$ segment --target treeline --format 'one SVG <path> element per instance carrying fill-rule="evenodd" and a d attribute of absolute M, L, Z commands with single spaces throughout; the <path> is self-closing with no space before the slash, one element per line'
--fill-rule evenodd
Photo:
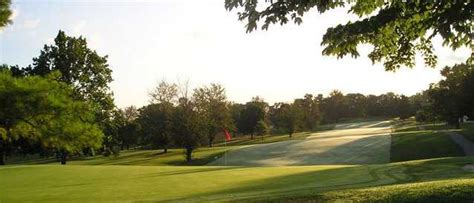
<path fill-rule="evenodd" d="M 360 94 L 343 94 L 339 91 L 333 91 L 327 98 L 321 95 L 315 96 L 308 94 L 289 103 L 281 102 L 270 105 L 259 97 L 255 97 L 250 101 L 244 104 L 228 102 L 224 87 L 218 84 L 212 84 L 195 89 L 190 92 L 188 86 L 162 81 L 150 93 L 150 104 L 138 109 L 133 106 L 118 111 L 114 118 L 117 128 L 108 138 L 105 145 L 115 153 L 131 147 L 162 149 L 165 154 L 170 147 L 181 147 L 185 149 L 187 160 L 190 161 L 193 150 L 200 146 L 206 145 L 212 147 L 218 137 L 223 137 L 224 128 L 230 131 L 235 135 L 249 135 L 250 139 L 268 134 L 287 134 L 291 137 L 294 132 L 315 130 L 320 124 L 329 123 L 335 123 L 343 119 L 367 117 L 398 117 L 405 119 L 415 114 L 414 103 L 406 96 L 389 93 L 376 96 L 372 95 L 367 96 Z"/>

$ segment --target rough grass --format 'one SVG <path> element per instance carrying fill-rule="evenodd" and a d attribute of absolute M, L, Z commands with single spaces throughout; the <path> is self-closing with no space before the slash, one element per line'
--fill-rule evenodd
<path fill-rule="evenodd" d="M 391 134 L 391 153 L 390 158 L 392 162 L 413 160 L 444 157 L 465 156 L 462 150 L 443 130 L 452 130 L 452 127 L 447 125 L 444 123 L 418 123 L 413 118 L 401 121 L 402 120 L 393 121 L 394 133 Z"/>
<path fill-rule="evenodd" d="M 38 202 L 48 201 L 63 202 L 129 201 L 250 201 L 291 199 L 296 200 L 324 200 L 345 199 L 389 201 L 408 200 L 429 202 L 435 198 L 442 197 L 453 202 L 474 198 L 474 190 L 473 183 L 474 173 L 463 170 L 463 166 L 474 162 L 474 157 L 465 157 L 461 158 L 448 158 L 375 165 L 273 167 L 238 167 L 154 166 L 117 166 L 45 165 L 9 166 L 0 168 L 0 202 L 17 202 L 21 201 Z"/>
<path fill-rule="evenodd" d="M 436 132 L 429 130 L 422 131 L 415 131 L 392 133 L 391 150 L 390 160 L 393 162 L 422 159 L 444 157 L 460 156 L 464 156 L 462 149 L 455 143 L 451 139 L 446 133 L 442 132 Z"/>
<path fill-rule="evenodd" d="M 227 151 L 232 149 L 235 147 L 218 147 L 208 148 L 206 147 L 197 149 L 193 154 L 193 160 L 189 163 L 185 162 L 185 157 L 183 149 L 169 149 L 167 153 L 163 153 L 162 150 L 137 150 L 123 151 L 117 156 L 111 156 L 107 157 L 100 155 L 89 157 L 76 157 L 66 163 L 69 165 L 131 165 L 154 166 L 162 166 L 166 165 L 173 166 L 194 166 L 205 165 L 217 159 Z M 52 158 L 46 159 L 35 159 L 20 161 L 22 160 L 10 160 L 9 164 L 57 164 L 58 162 Z"/>
<path fill-rule="evenodd" d="M 472 140 L 470 141 L 474 142 L 474 123 L 463 123 L 462 126 L 462 131 L 460 133 L 467 139 Z"/>

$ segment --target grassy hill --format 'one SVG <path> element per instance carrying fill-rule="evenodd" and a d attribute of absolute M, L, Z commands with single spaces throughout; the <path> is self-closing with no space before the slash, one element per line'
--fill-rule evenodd
<path fill-rule="evenodd" d="M 276 167 L 235 167 L 183 166 L 119 166 L 47 165 L 9 166 L 0 168 L 0 201 L 5 202 L 30 201 L 85 202 L 98 201 L 161 201 L 172 200 L 181 201 L 185 200 L 194 201 L 231 201 L 246 200 L 250 201 L 286 198 L 327 200 L 340 199 L 383 199 L 416 198 L 420 197 L 424 200 L 434 200 L 441 194 L 452 194 L 443 198 L 474 198 L 474 173 L 464 170 L 463 166 L 474 163 L 474 157 L 464 157 L 460 158 L 450 158 L 434 159 L 377 165 L 320 166 Z M 425 192 L 416 193 L 412 192 L 408 196 L 401 195 L 414 188 Z M 452 193 L 453 189 L 460 190 L 456 193 Z"/>

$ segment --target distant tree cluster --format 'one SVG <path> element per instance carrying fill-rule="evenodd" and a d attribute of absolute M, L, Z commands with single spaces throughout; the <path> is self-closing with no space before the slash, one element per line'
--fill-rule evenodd
<path fill-rule="evenodd" d="M 344 95 L 339 91 L 336 90 L 330 93 L 329 97 L 321 99 L 321 107 L 323 115 L 323 121 L 327 123 L 337 122 L 342 118 L 351 118 L 374 117 L 400 117 L 401 119 L 405 119 L 414 115 L 414 111 L 412 99 L 404 95 L 398 95 L 390 92 L 385 94 L 377 95 L 365 95 L 356 93 L 352 93 Z"/>

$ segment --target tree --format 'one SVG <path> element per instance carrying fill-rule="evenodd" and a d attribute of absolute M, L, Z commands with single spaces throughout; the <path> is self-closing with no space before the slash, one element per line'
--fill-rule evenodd
<path fill-rule="evenodd" d="M 272 108 L 273 109 L 271 117 L 272 122 L 275 126 L 277 128 L 284 131 L 286 134 L 288 132 L 290 139 L 294 133 L 301 129 L 304 122 L 303 111 L 300 106 L 294 103 L 293 104 L 283 103 L 275 103 Z"/>
<path fill-rule="evenodd" d="M 10 18 L 12 14 L 11 9 L 10 11 L 11 0 L 4 0 L 0 1 L 0 28 L 7 26 L 9 24 L 11 24 L 11 20 Z"/>
<path fill-rule="evenodd" d="M 367 55 L 373 62 L 383 62 L 386 71 L 395 71 L 402 65 L 413 67 L 416 53 L 420 53 L 424 56 L 425 64 L 432 67 L 436 65 L 437 58 L 433 53 L 432 38 L 438 34 L 442 37 L 444 45 L 448 45 L 454 50 L 462 46 L 471 46 L 472 56 L 470 60 L 474 59 L 474 49 L 472 49 L 472 13 L 474 13 L 474 1 L 446 1 L 442 0 L 424 1 L 407 1 L 397 0 L 393 1 L 375 0 L 342 1 L 338 0 L 316 1 L 285 0 L 267 1 L 265 5 L 261 5 L 255 0 L 248 1 L 238 0 L 225 0 L 226 9 L 231 10 L 243 8 L 238 14 L 239 20 L 246 21 L 246 31 L 250 32 L 258 28 L 258 21 L 263 21 L 262 30 L 268 29 L 269 25 L 278 23 L 282 25 L 292 21 L 297 24 L 301 24 L 303 15 L 315 7 L 320 14 L 339 7 L 350 6 L 349 13 L 355 14 L 361 18 L 354 22 L 350 22 L 329 28 L 324 35 L 321 44 L 325 46 L 321 54 L 334 55 L 341 58 L 349 54 L 353 57 L 358 57 L 359 53 L 357 48 L 359 44 L 372 44 L 374 49 Z"/>
<path fill-rule="evenodd" d="M 55 150 L 60 154 L 62 164 L 66 164 L 68 154 L 76 153 L 87 147 L 96 148 L 100 146 L 102 140 L 103 134 L 99 127 L 95 124 L 95 117 L 92 106 L 86 102 L 73 99 L 73 90 L 69 85 L 56 81 L 60 76 L 59 72 L 54 72 L 46 77 L 30 76 L 17 78 L 13 77 L 9 71 L 2 71 L 0 74 L 0 164 L 4 164 L 4 157 L 13 141 L 21 139 L 40 143 L 41 147 Z"/>
<path fill-rule="evenodd" d="M 411 117 L 413 114 L 411 111 L 411 105 L 408 97 L 401 95 L 399 99 L 397 108 L 398 110 L 398 117 L 403 120 Z"/>
<path fill-rule="evenodd" d="M 162 80 L 158 85 L 158 86 L 153 89 L 149 94 L 151 103 L 166 103 L 175 104 L 177 101 L 178 94 L 179 88 L 178 90 L 178 85 L 174 83 L 169 83 L 165 80 Z"/>
<path fill-rule="evenodd" d="M 137 120 L 140 126 L 144 144 L 150 144 L 155 147 L 159 147 L 163 148 L 163 152 L 166 153 L 169 146 L 172 142 L 172 131 L 173 125 L 172 120 L 175 109 L 175 105 L 178 101 L 179 86 L 174 83 L 170 83 L 163 79 L 149 94 L 151 104 L 140 109 L 138 118 Z"/>
<path fill-rule="evenodd" d="M 319 105 L 317 99 L 318 98 L 313 98 L 313 95 L 309 94 L 305 94 L 303 99 L 296 99 L 295 98 L 294 105 L 299 106 L 300 109 L 301 107 L 302 120 L 301 129 L 304 130 L 313 130 L 316 126 L 320 119 L 320 114 Z"/>
<path fill-rule="evenodd" d="M 245 105 L 237 103 L 232 103 L 230 106 L 230 111 L 232 119 L 234 124 L 233 127 L 235 128 L 229 130 L 232 131 L 235 133 L 237 132 L 242 133 L 243 125 L 242 127 L 243 122 L 239 122 L 242 120 L 241 117 L 241 112 L 242 114 L 244 107 L 245 109 Z"/>
<path fill-rule="evenodd" d="M 246 103 L 240 115 L 240 119 L 238 122 L 239 129 L 242 133 L 251 135 L 251 139 L 253 139 L 255 134 L 255 130 L 257 123 L 261 120 L 265 120 L 266 111 L 267 111 L 268 104 L 258 97 L 254 97 L 251 101 Z"/>
<path fill-rule="evenodd" d="M 199 88 L 195 89 L 193 96 L 194 103 L 201 118 L 206 124 L 206 129 L 209 147 L 212 147 L 213 142 L 218 133 L 223 131 L 223 129 L 228 129 L 233 125 L 231 115 L 229 109 L 229 103 L 226 96 L 225 92 L 225 88 L 218 84 L 211 84 L 210 86 L 206 86 Z"/>
<path fill-rule="evenodd" d="M 108 121 L 114 108 L 114 104 L 111 91 L 108 85 L 112 82 L 111 69 L 108 68 L 107 60 L 107 56 L 100 56 L 97 52 L 92 50 L 87 47 L 86 39 L 82 37 L 71 37 L 66 35 L 64 31 L 60 31 L 54 40 L 54 45 L 45 45 L 39 56 L 33 59 L 33 66 L 25 69 L 27 74 L 44 76 L 54 71 L 58 71 L 62 74 L 57 80 L 73 86 L 75 98 L 87 101 L 97 106 L 97 118 L 99 123 L 104 123 Z"/>
<path fill-rule="evenodd" d="M 115 112 L 117 112 L 115 117 L 113 118 L 115 119 L 118 126 L 117 132 L 119 143 L 120 141 L 120 146 L 121 150 L 125 149 L 126 147 L 127 151 L 130 147 L 130 146 L 137 143 L 138 139 L 139 124 L 135 121 L 138 117 L 139 113 L 135 106 L 130 106 L 123 109 L 120 109 Z"/>
<path fill-rule="evenodd" d="M 143 138 L 142 140 L 143 144 L 150 144 L 155 147 L 161 147 L 164 153 L 167 153 L 167 150 L 172 141 L 173 128 L 174 116 L 175 107 L 170 103 L 159 103 L 155 104 L 151 104 L 141 108 L 139 111 L 139 117 L 136 119 L 140 127 Z"/>
<path fill-rule="evenodd" d="M 193 111 L 194 107 L 191 101 L 187 98 L 181 98 L 177 107 L 173 115 L 172 126 L 172 137 L 176 145 L 185 149 L 185 154 L 186 160 L 189 164 L 192 160 L 192 154 L 194 150 L 198 148 L 205 135 L 205 125 L 196 111 Z"/>
<path fill-rule="evenodd" d="M 8 66 L 7 64 L 4 64 L 0 65 L 0 71 L 10 71 L 10 72 L 13 77 L 23 77 L 27 74 L 25 70 L 21 68 L 17 65 L 13 66 Z"/>
<path fill-rule="evenodd" d="M 347 109 L 346 116 L 352 118 L 357 118 L 366 117 L 367 113 L 366 98 L 363 94 L 357 93 L 351 93 L 346 95 L 344 100 L 347 107 Z"/>
<path fill-rule="evenodd" d="M 344 117 L 346 112 L 347 112 L 345 103 L 346 104 L 344 95 L 340 91 L 336 90 L 333 90 L 328 97 L 323 100 L 322 107 L 325 121 L 329 123 L 334 122 L 338 122 L 340 118 Z"/>
<path fill-rule="evenodd" d="M 433 121 L 435 120 L 433 111 L 432 107 L 432 103 L 427 91 L 426 90 L 419 93 L 418 93 L 409 97 L 411 109 L 411 113 L 415 115 L 415 119 L 420 122 Z"/>
<path fill-rule="evenodd" d="M 131 106 L 126 107 L 120 111 L 126 121 L 128 122 L 132 122 L 136 119 L 138 118 L 139 114 L 138 109 L 133 105 Z"/>
<path fill-rule="evenodd" d="M 474 108 L 473 96 L 474 88 L 474 66 L 469 64 L 458 64 L 451 67 L 445 67 L 441 72 L 441 74 L 444 78 L 439 83 L 431 85 L 428 93 L 432 101 L 435 113 L 450 124 L 455 125 L 458 129 L 460 126 L 460 121 L 464 115 L 473 116 Z"/>
<path fill-rule="evenodd" d="M 256 126 L 255 129 L 255 134 L 259 136 L 262 136 L 262 140 L 264 135 L 269 133 L 269 129 L 268 126 L 265 121 L 261 120 L 259 121 L 258 121 Z"/>

